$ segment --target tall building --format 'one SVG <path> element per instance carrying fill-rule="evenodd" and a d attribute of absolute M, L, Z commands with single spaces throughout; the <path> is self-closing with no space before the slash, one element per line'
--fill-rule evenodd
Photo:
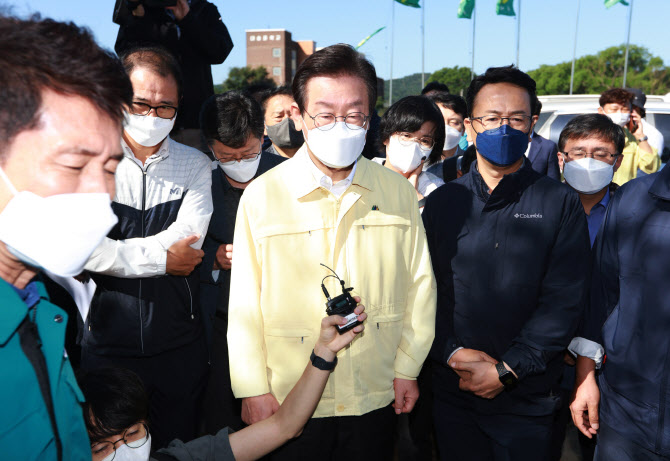
<path fill-rule="evenodd" d="M 279 85 L 291 82 L 299 65 L 310 55 L 315 51 L 315 41 L 292 41 L 291 32 L 281 29 L 256 29 L 254 30 L 246 30 L 247 62 L 247 66 L 252 67 L 262 66 L 266 68 L 270 77 Z"/>

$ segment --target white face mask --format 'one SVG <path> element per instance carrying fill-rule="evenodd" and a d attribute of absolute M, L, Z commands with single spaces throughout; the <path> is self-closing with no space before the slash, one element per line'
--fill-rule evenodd
<path fill-rule="evenodd" d="M 94 250 L 103 240 L 118 220 L 112 210 L 110 196 L 105 193 L 72 193 L 41 197 L 29 191 L 17 191 L 1 167 L 0 176 L 10 189 L 14 195 L 0 214 L 0 241 L 4 242 L 11 253 L 21 261 L 31 266 L 44 269 L 56 275 L 70 277 L 81 273 L 86 262 Z"/>
<path fill-rule="evenodd" d="M 164 119 L 159 117 L 147 116 L 125 113 L 124 130 L 134 141 L 143 146 L 148 147 L 156 146 L 166 138 L 174 126 L 176 116 L 171 119 Z"/>
<path fill-rule="evenodd" d="M 593 194 L 600 191 L 611 183 L 614 173 L 614 169 L 613 165 L 597 160 L 590 158 L 583 158 L 566 162 L 565 156 L 563 156 L 564 166 L 563 172 L 566 182 L 574 189 L 583 194 Z"/>
<path fill-rule="evenodd" d="M 245 183 L 253 179 L 258 169 L 261 157 L 259 154 L 253 161 L 241 161 L 226 165 L 219 163 L 219 165 L 227 176 L 235 181 L 242 183 Z"/>
<path fill-rule="evenodd" d="M 101 461 L 111 461 L 112 459 L 115 461 L 150 461 L 151 441 L 151 437 L 149 434 L 148 440 L 141 446 L 136 448 L 132 448 L 125 443 L 119 446 L 116 450 L 116 452 L 111 454 Z"/>
<path fill-rule="evenodd" d="M 630 118 L 630 113 L 614 112 L 612 113 L 608 113 L 604 114 L 607 115 L 612 121 L 614 123 L 622 127 L 626 125 L 629 122 Z"/>
<path fill-rule="evenodd" d="M 333 168 L 344 168 L 353 164 L 363 151 L 367 131 L 363 128 L 359 129 L 351 129 L 346 126 L 345 122 L 335 122 L 334 127 L 329 130 L 324 131 L 314 127 L 308 131 L 308 138 L 306 142 L 312 153 L 323 163 L 327 166 Z"/>
<path fill-rule="evenodd" d="M 387 147 L 387 159 L 393 166 L 404 174 L 415 170 L 421 163 L 429 155 L 430 151 L 424 151 L 418 143 L 412 141 L 408 145 L 404 145 L 400 142 L 398 137 L 394 135 L 389 140 L 389 144 Z"/>
<path fill-rule="evenodd" d="M 460 140 L 462 136 L 462 132 L 460 132 L 454 128 L 448 125 L 445 125 L 445 136 L 446 134 L 444 145 L 444 150 L 448 150 L 452 149 L 458 145 Z"/>

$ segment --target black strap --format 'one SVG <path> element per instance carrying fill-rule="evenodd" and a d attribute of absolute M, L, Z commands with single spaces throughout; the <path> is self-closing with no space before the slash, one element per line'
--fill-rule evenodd
<path fill-rule="evenodd" d="M 39 384 L 40 390 L 46 405 L 55 441 L 57 453 L 57 460 L 62 461 L 62 444 L 60 439 L 56 422 L 55 414 L 46 362 L 42 349 L 42 343 L 36 326 L 27 315 L 18 328 L 21 349 L 29 361 L 35 372 Z"/>
<path fill-rule="evenodd" d="M 424 207 L 426 202 L 426 197 L 424 197 L 418 201 L 418 204 L 419 208 Z"/>

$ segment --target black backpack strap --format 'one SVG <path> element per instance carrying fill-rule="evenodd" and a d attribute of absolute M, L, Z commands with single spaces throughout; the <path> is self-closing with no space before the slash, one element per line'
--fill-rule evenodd
<path fill-rule="evenodd" d="M 28 314 L 18 328 L 21 349 L 30 363 L 34 370 L 36 375 L 42 396 L 46 405 L 55 441 L 57 453 L 57 460 L 62 461 L 62 443 L 59 436 L 58 428 L 56 423 L 55 412 L 52 397 L 48 372 L 45 358 L 42 349 L 42 342 L 35 324 L 30 318 Z M 34 311 L 33 307 L 30 311 Z"/>

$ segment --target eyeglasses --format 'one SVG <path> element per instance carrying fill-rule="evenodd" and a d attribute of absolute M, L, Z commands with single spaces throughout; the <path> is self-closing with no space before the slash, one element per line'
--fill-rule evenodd
<path fill-rule="evenodd" d="M 130 448 L 134 449 L 142 447 L 149 440 L 149 430 L 145 423 L 136 423 L 124 432 L 123 437 L 113 442 L 109 441 L 102 441 L 91 445 L 92 457 L 92 461 L 100 461 L 111 455 L 110 460 L 113 460 L 116 453 L 116 445 L 120 442 L 122 442 Z"/>
<path fill-rule="evenodd" d="M 149 114 L 153 108 L 155 113 L 159 118 L 168 119 L 172 119 L 175 115 L 177 111 L 177 107 L 166 105 L 156 106 L 152 106 L 148 104 L 140 102 L 133 102 L 130 109 L 132 114 L 145 116 Z"/>
<path fill-rule="evenodd" d="M 313 116 L 305 111 L 306 114 L 313 120 L 315 127 L 322 131 L 327 131 L 333 128 L 337 119 L 342 118 L 347 128 L 354 130 L 365 128 L 367 122 L 370 117 L 361 112 L 353 112 L 343 116 L 337 116 L 331 113 L 320 113 Z"/>
<path fill-rule="evenodd" d="M 498 128 L 503 125 L 503 120 L 507 120 L 511 128 L 521 131 L 526 131 L 530 128 L 532 117 L 525 115 L 513 115 L 509 117 L 504 117 L 493 115 L 486 115 L 488 116 L 476 117 L 471 117 L 471 120 L 477 120 L 485 130 L 490 130 Z"/>
<path fill-rule="evenodd" d="M 238 160 L 231 158 L 233 156 L 229 156 L 221 158 L 217 157 L 215 153 L 212 151 L 214 158 L 222 165 L 229 166 L 235 164 Z M 259 153 L 250 154 L 246 155 L 239 160 L 241 162 L 252 162 L 256 160 L 261 153 L 262 149 L 262 142 L 259 148 Z"/>
<path fill-rule="evenodd" d="M 613 154 L 606 150 L 595 150 L 592 152 L 588 152 L 584 150 L 580 149 L 573 149 L 567 152 L 561 152 L 571 159 L 576 160 L 582 159 L 588 157 L 593 158 L 600 161 L 607 161 L 614 158 L 619 154 Z"/>
<path fill-rule="evenodd" d="M 421 149 L 425 151 L 431 151 L 435 143 L 434 138 L 426 136 L 419 138 L 414 137 L 409 133 L 405 132 L 401 132 L 394 135 L 397 137 L 401 145 L 408 146 L 413 142 L 418 143 Z"/>

